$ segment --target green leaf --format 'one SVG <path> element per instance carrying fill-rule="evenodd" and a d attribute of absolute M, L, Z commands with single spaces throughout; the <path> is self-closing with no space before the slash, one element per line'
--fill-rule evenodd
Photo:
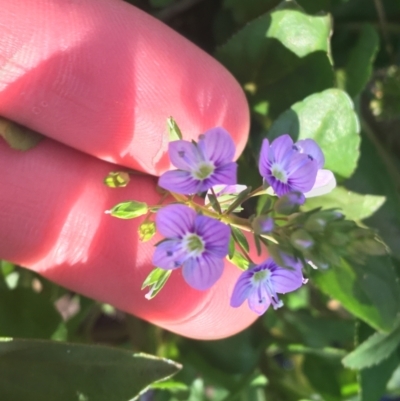
<path fill-rule="evenodd" d="M 224 0 L 223 4 L 224 8 L 231 10 L 231 11 L 236 22 L 243 24 L 259 16 L 278 4 L 281 0 L 245 0 L 247 1 L 239 0 Z"/>
<path fill-rule="evenodd" d="M 167 270 L 156 267 L 156 268 L 152 270 L 143 283 L 141 288 L 142 290 L 147 287 L 151 287 L 147 294 L 145 295 L 146 299 L 151 299 L 155 297 L 160 291 L 166 283 L 172 272 L 172 270 Z"/>
<path fill-rule="evenodd" d="M 351 50 L 349 59 L 345 67 L 345 88 L 349 95 L 353 98 L 362 91 L 370 79 L 372 74 L 374 60 L 379 49 L 379 37 L 375 29 L 370 24 L 365 24 L 362 28 L 357 42 L 353 49 Z"/>
<path fill-rule="evenodd" d="M 238 251 L 236 250 L 235 249 L 232 257 L 227 256 L 227 259 L 233 264 L 238 267 L 242 270 L 247 270 L 249 266 L 249 261 Z"/>
<path fill-rule="evenodd" d="M 346 367 L 354 369 L 364 369 L 378 364 L 385 360 L 396 350 L 400 343 L 400 320 L 398 320 L 397 324 L 391 332 L 387 333 L 376 333 L 371 336 L 343 359 L 343 363 Z"/>
<path fill-rule="evenodd" d="M 40 293 L 36 293 L 32 290 L 27 288 L 17 288 L 12 291 L 5 289 L 0 290 L 0 336 L 15 337 L 46 338 L 50 338 L 61 322 L 61 317 L 47 297 Z"/>
<path fill-rule="evenodd" d="M 169 377 L 180 369 L 180 365 L 164 359 L 133 353 L 123 350 L 100 346 L 73 344 L 45 341 L 3 339 L 0 343 L 0 392 L 3 400 L 58 401 L 84 400 L 91 401 L 127 401 L 134 397 L 142 390 L 155 381 Z"/>
<path fill-rule="evenodd" d="M 333 75 L 331 63 L 329 57 L 329 39 L 331 31 L 330 17 L 326 15 L 312 16 L 305 14 L 299 6 L 293 1 L 285 1 L 277 8 L 271 12 L 263 15 L 248 24 L 225 44 L 217 50 L 216 56 L 233 74 L 246 90 L 251 104 L 257 113 L 274 118 L 292 104 L 315 92 L 321 91 L 333 86 Z"/>
<path fill-rule="evenodd" d="M 367 225 L 377 229 L 379 234 L 385 242 L 391 249 L 395 257 L 400 260 L 400 249 L 399 245 L 400 241 L 400 197 L 395 183 L 375 145 L 371 141 L 368 136 L 363 134 L 361 146 L 361 155 L 357 169 L 349 181 L 346 182 L 346 187 L 357 192 L 362 193 L 378 195 L 386 197 L 386 201 L 380 209 L 372 216 L 365 221 Z"/>
<path fill-rule="evenodd" d="M 369 257 L 365 265 L 361 265 L 355 264 L 351 265 L 343 259 L 340 264 L 326 271 L 317 271 L 312 274 L 313 280 L 322 291 L 341 302 L 343 306 L 356 316 L 363 320 L 378 330 L 389 331 L 392 329 L 394 322 L 399 311 L 400 299 L 400 290 L 399 283 L 389 257 L 385 256 L 379 257 Z"/>
<path fill-rule="evenodd" d="M 130 219 L 138 217 L 143 215 L 148 212 L 148 206 L 145 202 L 131 201 L 127 201 L 120 203 L 115 206 L 110 210 L 105 213 L 112 215 L 110 216 L 116 217 L 122 219 Z"/>
<path fill-rule="evenodd" d="M 232 226 L 230 226 L 230 227 L 232 231 L 232 235 L 237 242 L 247 251 L 245 252 L 249 252 L 249 245 L 247 240 L 245 236 L 241 230 L 236 227 Z"/>
<path fill-rule="evenodd" d="M 120 171 L 116 172 L 110 172 L 104 180 L 105 185 L 106 185 L 111 188 L 115 188 L 126 187 L 130 181 L 130 177 L 128 173 L 123 171 Z"/>
<path fill-rule="evenodd" d="M 44 136 L 26 127 L 20 125 L 4 118 L 0 116 L 0 135 L 7 143 L 11 148 L 16 150 L 25 151 L 30 149 L 36 146 L 44 137 Z"/>
<path fill-rule="evenodd" d="M 344 91 L 337 89 L 330 89 L 323 92 L 311 95 L 302 101 L 295 104 L 288 110 L 281 114 L 271 127 L 267 137 L 272 140 L 281 135 L 287 133 L 295 140 L 310 138 L 314 139 L 320 146 L 325 156 L 325 168 L 330 170 L 344 177 L 349 177 L 355 169 L 359 155 L 360 138 L 359 133 L 359 123 L 350 98 Z"/>
<path fill-rule="evenodd" d="M 175 120 L 171 117 L 170 116 L 167 120 L 167 127 L 169 135 L 169 140 L 170 142 L 178 140 L 182 140 L 182 134 L 180 129 Z"/>
<path fill-rule="evenodd" d="M 230 237 L 229 245 L 228 258 L 231 259 L 232 259 L 233 256 L 235 252 L 235 241 L 232 235 Z"/>
<path fill-rule="evenodd" d="M 384 196 L 368 195 L 364 195 L 352 192 L 343 187 L 336 187 L 328 194 L 321 196 L 307 199 L 306 203 L 302 209 L 308 211 L 320 207 L 326 209 L 339 208 L 348 219 L 359 221 L 369 217 L 377 211 L 383 204 L 386 200 Z"/>

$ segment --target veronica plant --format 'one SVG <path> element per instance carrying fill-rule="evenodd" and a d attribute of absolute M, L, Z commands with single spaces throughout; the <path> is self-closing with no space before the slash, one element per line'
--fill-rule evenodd
<path fill-rule="evenodd" d="M 236 184 L 237 165 L 234 161 L 235 145 L 228 132 L 220 127 L 211 129 L 199 136 L 199 141 L 184 141 L 176 124 L 171 118 L 168 122 L 171 140 L 168 151 L 171 162 L 178 169 L 165 172 L 159 179 L 158 185 L 165 191 L 158 205 L 149 205 L 143 202 L 131 201 L 119 204 L 106 213 L 121 218 L 133 218 L 145 216 L 139 227 L 139 236 L 142 241 L 150 240 L 157 232 L 165 238 L 156 244 L 152 260 L 155 267 L 146 279 L 142 288 L 151 287 L 145 296 L 150 299 L 160 291 L 174 270 L 181 268 L 183 277 L 187 284 L 197 290 L 204 291 L 212 287 L 222 276 L 226 259 L 243 271 L 232 291 L 230 303 L 232 307 L 239 307 L 246 299 L 251 310 L 260 315 L 264 313 L 271 304 L 275 310 L 283 305 L 277 294 L 294 291 L 306 283 L 305 276 L 309 268 L 328 268 L 337 265 L 341 258 L 354 259 L 358 262 L 363 262 L 368 254 L 381 254 L 386 252 L 386 248 L 373 231 L 348 220 L 337 209 L 323 210 L 319 208 L 305 212 L 299 210 L 308 197 L 324 194 L 332 190 L 336 184 L 334 175 L 328 170 L 324 170 L 324 155 L 317 143 L 311 139 L 305 139 L 295 142 L 286 133 L 271 142 L 264 138 L 259 159 L 259 171 L 263 179 L 263 185 L 256 189 Z M 256 212 L 238 215 L 242 210 L 242 204 L 251 198 L 261 196 Z M 261 263 L 254 263 L 255 254 L 261 255 L 264 247 L 270 256 Z M 254 250 L 250 252 L 249 238 L 253 238 Z M 174 198 L 174 203 L 165 201 Z"/>

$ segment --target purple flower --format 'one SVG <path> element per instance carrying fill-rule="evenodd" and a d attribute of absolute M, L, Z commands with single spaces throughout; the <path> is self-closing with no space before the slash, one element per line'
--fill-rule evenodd
<path fill-rule="evenodd" d="M 285 134 L 277 138 L 270 144 L 268 139 L 264 139 L 260 155 L 259 168 L 260 173 L 268 184 L 270 185 L 278 196 L 282 196 L 290 192 L 306 192 L 311 191 L 316 181 L 317 173 L 324 165 L 324 156 L 321 150 L 315 141 L 311 139 L 301 140 L 295 143 L 289 135 Z"/>
<path fill-rule="evenodd" d="M 156 217 L 157 230 L 167 239 L 157 245 L 153 258 L 154 265 L 167 270 L 176 269 L 182 266 L 182 271 L 185 281 L 192 287 L 199 290 L 205 290 L 211 287 L 222 275 L 225 257 L 228 253 L 230 230 L 228 226 L 212 218 L 197 214 L 193 209 L 181 204 L 173 204 L 159 210 Z"/>
<path fill-rule="evenodd" d="M 169 154 L 172 164 L 178 168 L 177 170 L 165 172 L 159 179 L 159 186 L 169 191 L 184 194 L 193 194 L 206 191 L 215 185 L 222 184 L 230 185 L 236 183 L 237 165 L 233 160 L 235 152 L 235 146 L 233 141 L 228 132 L 221 127 L 217 127 L 209 130 L 200 136 L 198 143 L 181 140 L 174 141 L 169 143 Z"/>
<path fill-rule="evenodd" d="M 239 307 L 247 298 L 250 309 L 261 316 L 268 308 L 271 303 L 275 310 L 284 304 L 278 297 L 277 293 L 285 293 L 293 291 L 299 288 L 305 281 L 303 278 L 301 270 L 301 263 L 293 263 L 293 270 L 278 266 L 271 257 L 262 263 L 242 273 L 239 278 L 234 288 L 230 303 L 231 307 Z"/>

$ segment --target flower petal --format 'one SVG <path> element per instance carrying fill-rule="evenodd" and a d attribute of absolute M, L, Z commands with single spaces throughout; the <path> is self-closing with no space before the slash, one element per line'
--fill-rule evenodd
<path fill-rule="evenodd" d="M 207 290 L 220 278 L 223 272 L 224 262 L 223 258 L 216 258 L 206 252 L 196 258 L 189 258 L 183 265 L 182 273 L 186 282 L 192 287 L 199 290 Z"/>
<path fill-rule="evenodd" d="M 324 165 L 325 161 L 324 155 L 321 149 L 317 143 L 312 139 L 307 138 L 309 139 L 300 140 L 295 143 L 295 145 L 299 150 L 300 153 L 304 153 L 312 157 L 313 160 L 316 160 L 319 169 L 322 169 Z"/>
<path fill-rule="evenodd" d="M 182 248 L 180 240 L 173 239 L 175 240 L 169 240 L 162 242 L 157 246 L 154 252 L 152 261 L 153 265 L 167 270 L 176 269 L 180 267 L 186 258 L 185 252 Z"/>
<path fill-rule="evenodd" d="M 230 228 L 225 224 L 212 218 L 205 216 L 197 215 L 195 221 L 195 232 L 202 238 L 205 243 L 205 247 L 208 252 L 214 256 L 220 258 L 224 258 L 228 254 L 230 235 Z"/>
<path fill-rule="evenodd" d="M 267 292 L 266 288 L 260 283 L 257 287 L 253 289 L 248 298 L 248 302 L 250 309 L 259 315 L 260 315 L 264 314 L 266 310 L 267 310 L 271 303 L 271 301 Z"/>
<path fill-rule="evenodd" d="M 334 175 L 331 170 L 327 170 L 321 169 L 323 170 L 318 170 L 315 183 L 312 189 L 308 192 L 304 193 L 305 197 L 309 198 L 310 197 L 320 196 L 328 193 L 332 191 L 336 186 L 336 180 Z"/>
<path fill-rule="evenodd" d="M 240 275 L 238 280 L 236 283 L 231 297 L 230 304 L 233 307 L 238 307 L 243 304 L 244 301 L 248 298 L 250 294 L 253 289 L 253 286 L 251 281 L 252 273 L 245 271 Z"/>
<path fill-rule="evenodd" d="M 216 127 L 209 130 L 202 134 L 198 142 L 198 145 L 206 159 L 213 162 L 216 167 L 232 162 L 235 154 L 235 145 L 230 135 L 224 128 L 220 127 Z"/>
<path fill-rule="evenodd" d="M 288 152 L 291 153 L 293 145 L 293 140 L 287 133 L 276 138 L 271 144 L 271 150 L 273 154 L 273 160 L 277 162 L 284 162 L 288 156 Z"/>
<path fill-rule="evenodd" d="M 168 151 L 170 159 L 173 165 L 179 169 L 183 170 L 188 171 L 194 170 L 198 164 L 202 159 L 201 154 L 197 148 L 196 145 L 188 141 L 182 140 L 177 140 L 169 143 Z"/>
<path fill-rule="evenodd" d="M 216 185 L 220 184 L 233 185 L 237 183 L 237 163 L 232 162 L 227 164 L 220 166 L 216 168 L 211 176 L 203 181 L 201 188 L 199 192 L 205 191 Z"/>
<path fill-rule="evenodd" d="M 196 212 L 192 209 L 184 205 L 178 204 L 173 204 L 165 207 L 161 209 L 157 212 L 156 219 L 156 226 L 158 231 L 164 236 L 168 238 L 181 238 L 189 232 L 193 232 L 194 227 L 194 223 L 196 216 Z"/>
<path fill-rule="evenodd" d="M 273 285 L 276 292 L 279 293 L 285 293 L 293 291 L 297 289 L 302 286 L 303 282 L 303 276 L 301 270 L 296 270 L 298 269 L 293 270 L 287 269 L 280 267 L 272 272 L 271 279 L 270 279 Z"/>
<path fill-rule="evenodd" d="M 288 182 L 290 186 L 292 191 L 306 192 L 311 190 L 315 182 L 317 174 L 318 168 L 316 161 L 312 161 L 305 155 L 297 153 L 297 154 L 293 156 L 290 162 L 288 172 Z"/>
<path fill-rule="evenodd" d="M 158 185 L 163 188 L 169 191 L 181 194 L 194 194 L 200 192 L 199 189 L 201 182 L 193 177 L 189 172 L 181 170 L 176 170 L 172 171 L 167 171 L 159 178 Z"/>
<path fill-rule="evenodd" d="M 259 171 L 261 176 L 265 178 L 271 174 L 270 163 L 268 155 L 269 155 L 269 151 L 270 147 L 268 139 L 264 139 L 262 143 L 261 152 L 260 150 L 259 167 Z"/>

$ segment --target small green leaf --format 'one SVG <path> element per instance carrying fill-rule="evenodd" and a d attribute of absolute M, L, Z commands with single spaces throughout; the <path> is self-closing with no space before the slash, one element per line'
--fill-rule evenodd
<path fill-rule="evenodd" d="M 130 177 L 128 173 L 123 171 L 120 171 L 116 172 L 110 172 L 104 180 L 105 185 L 106 185 L 111 188 L 115 188 L 126 187 L 130 180 Z"/>
<path fill-rule="evenodd" d="M 235 250 L 232 257 L 230 258 L 228 254 L 228 257 L 227 257 L 230 262 L 241 269 L 242 270 L 247 270 L 249 266 L 250 263 L 249 262 L 239 251 Z"/>
<path fill-rule="evenodd" d="M 236 210 L 244 201 L 247 196 L 251 193 L 252 189 L 252 187 L 247 187 L 247 188 L 240 192 L 237 196 L 235 201 L 233 201 L 227 209 L 226 212 L 228 214 Z"/>
<path fill-rule="evenodd" d="M 16 150 L 25 151 L 30 149 L 36 146 L 44 137 L 44 136 L 28 128 L 6 119 L 0 116 L 0 134 L 11 148 Z"/>
<path fill-rule="evenodd" d="M 231 230 L 232 230 L 232 234 L 234 238 L 246 251 L 247 252 L 249 252 L 249 245 L 247 240 L 245 236 L 242 231 L 238 228 L 233 226 L 230 226 Z"/>
<path fill-rule="evenodd" d="M 210 203 L 213 209 L 218 213 L 222 214 L 222 212 L 221 207 L 217 198 L 213 193 L 208 193 L 207 196 Z"/>
<path fill-rule="evenodd" d="M 145 221 L 139 226 L 138 231 L 140 241 L 145 242 L 149 240 L 155 235 L 156 231 L 156 226 L 155 222 L 151 221 Z"/>
<path fill-rule="evenodd" d="M 145 296 L 145 298 L 150 300 L 156 296 L 161 290 L 166 283 L 172 272 L 172 270 L 167 270 L 157 267 L 152 270 L 143 283 L 141 288 L 142 290 L 147 287 L 151 287 L 148 292 Z"/>
<path fill-rule="evenodd" d="M 393 330 L 388 333 L 376 333 L 371 336 L 343 359 L 343 363 L 346 367 L 354 369 L 362 369 L 371 367 L 380 363 L 386 359 L 396 350 L 400 343 L 400 320 L 399 320 Z"/>
<path fill-rule="evenodd" d="M 170 142 L 178 140 L 182 140 L 182 134 L 180 129 L 175 120 L 171 117 L 170 116 L 167 120 L 167 127 L 169 135 L 169 140 Z"/>
<path fill-rule="evenodd" d="M 145 202 L 131 201 L 127 201 L 118 204 L 105 213 L 112 215 L 110 216 L 116 217 L 122 219 L 130 219 L 138 217 L 143 215 L 148 212 L 148 206 Z"/>
<path fill-rule="evenodd" d="M 372 215 L 382 206 L 386 199 L 384 196 L 370 195 L 364 195 L 352 192 L 343 187 L 336 187 L 328 194 L 313 198 L 309 198 L 302 209 L 308 211 L 320 207 L 326 209 L 337 208 L 349 219 L 358 221 L 369 217 Z"/>
<path fill-rule="evenodd" d="M 232 259 L 231 258 L 233 257 L 235 250 L 235 241 L 232 235 L 230 237 L 229 245 L 228 258 Z"/>
<path fill-rule="evenodd" d="M 283 134 L 288 133 L 295 140 L 310 138 L 315 140 L 321 148 L 325 157 L 325 168 L 330 170 L 344 177 L 349 177 L 355 170 L 359 154 L 359 146 L 360 142 L 358 118 L 353 108 L 353 104 L 350 98 L 344 91 L 337 89 L 329 89 L 320 93 L 314 94 L 295 104 L 288 110 L 281 114 L 271 127 L 267 137 L 272 140 Z"/>
<path fill-rule="evenodd" d="M 128 401 L 153 382 L 169 377 L 179 370 L 180 366 L 172 361 L 113 348 L 94 345 L 71 344 L 58 342 L 8 339 L 0 340 L 0 392 L 2 399 L 9 400 L 52 401 L 56 400 L 65 401 L 93 400 L 98 401 Z M 24 385 L 15 385 L 22 382 Z"/>

